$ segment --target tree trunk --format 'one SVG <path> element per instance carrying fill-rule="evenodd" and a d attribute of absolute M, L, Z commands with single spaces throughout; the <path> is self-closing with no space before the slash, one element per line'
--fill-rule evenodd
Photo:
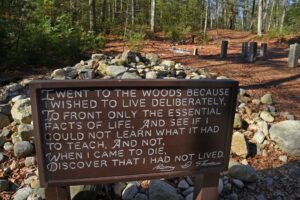
<path fill-rule="evenodd" d="M 268 8 L 270 3 L 270 0 L 264 0 L 265 2 L 264 1 L 263 11 L 264 15 L 263 13 L 262 24 L 262 31 L 265 31 L 266 29 L 267 22 L 266 20 L 268 12 Z"/>
<path fill-rule="evenodd" d="M 257 35 L 260 37 L 262 37 L 262 14 L 263 0 L 259 0 L 258 9 L 258 15 L 257 19 L 258 17 L 257 21 L 258 19 L 257 30 Z"/>
<path fill-rule="evenodd" d="M 151 30 L 153 32 L 155 32 L 155 18 L 156 4 L 156 0 L 151 0 L 151 20 L 150 18 Z"/>
<path fill-rule="evenodd" d="M 203 31 L 205 35 L 207 31 L 208 14 L 209 1 L 208 3 L 208 1 L 210 0 L 204 0 L 206 1 L 205 10 L 205 19 L 204 26 L 204 30 Z"/>
<path fill-rule="evenodd" d="M 284 23 L 286 14 L 286 10 L 287 4 L 288 3 L 287 0 L 283 0 L 283 6 L 282 4 L 283 8 L 283 11 L 280 24 L 280 33 L 284 32 L 283 31 Z"/>
<path fill-rule="evenodd" d="M 71 22 L 74 27 L 75 22 L 76 24 L 77 18 L 77 13 L 76 9 L 77 5 L 75 4 L 77 3 L 76 0 L 70 0 L 70 4 L 71 18 Z"/>
<path fill-rule="evenodd" d="M 135 0 L 131 0 L 131 24 L 134 25 L 135 23 Z"/>
<path fill-rule="evenodd" d="M 271 9 L 270 14 L 270 16 L 268 26 L 267 31 L 269 31 L 271 27 L 273 18 L 273 13 L 275 4 L 275 0 L 273 0 Z"/>
<path fill-rule="evenodd" d="M 255 21 L 255 14 L 256 0 L 253 0 L 252 11 L 251 15 L 251 19 L 250 30 L 254 29 L 253 28 L 253 25 Z"/>
<path fill-rule="evenodd" d="M 102 0 L 101 16 L 101 22 L 103 23 L 105 21 L 107 6 L 107 0 Z"/>
<path fill-rule="evenodd" d="M 95 11 L 96 13 L 95 5 L 96 7 L 95 2 L 95 0 L 89 0 L 89 10 L 90 20 L 89 18 L 90 26 L 90 31 L 94 33 L 96 32 L 96 15 Z"/>

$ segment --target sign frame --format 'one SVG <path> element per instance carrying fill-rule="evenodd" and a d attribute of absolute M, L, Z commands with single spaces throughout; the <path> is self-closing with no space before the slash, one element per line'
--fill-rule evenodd
<path fill-rule="evenodd" d="M 233 80 L 226 79 L 220 80 L 205 79 L 199 80 L 163 80 L 156 79 L 152 80 L 86 80 L 82 81 L 74 80 L 65 80 L 61 81 L 47 80 L 30 81 L 30 93 L 32 108 L 32 112 L 35 138 L 37 161 L 39 172 L 40 183 L 42 187 L 64 186 L 82 184 L 92 184 L 107 183 L 121 181 L 126 181 L 146 179 L 165 178 L 211 173 L 218 173 L 227 170 L 229 161 L 233 124 L 236 105 L 236 101 L 238 89 L 238 82 Z M 150 89 L 169 88 L 219 88 L 222 87 L 231 88 L 231 96 L 228 97 L 230 100 L 228 116 L 223 117 L 228 119 L 228 128 L 226 131 L 226 141 L 224 155 L 224 165 L 213 167 L 209 167 L 206 169 L 199 171 L 184 171 L 162 172 L 147 174 L 138 174 L 118 176 L 100 177 L 91 178 L 56 180 L 47 180 L 46 175 L 46 170 L 44 156 L 43 141 L 41 127 L 41 114 L 39 111 L 39 105 L 40 101 L 37 94 L 40 89 L 62 89 L 89 88 L 122 89 L 139 89 L 146 88 Z"/>

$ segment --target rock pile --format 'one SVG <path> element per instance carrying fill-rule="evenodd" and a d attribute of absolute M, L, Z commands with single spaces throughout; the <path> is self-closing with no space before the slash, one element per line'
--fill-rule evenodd
<path fill-rule="evenodd" d="M 300 121 L 296 121 L 293 116 L 288 113 L 278 112 L 274 106 L 272 95 L 268 93 L 259 99 L 253 99 L 248 91 L 240 89 L 234 123 L 234 130 L 231 149 L 232 155 L 228 172 L 224 172 L 219 181 L 219 191 L 221 199 L 295 199 L 300 197 L 300 180 L 292 177 L 299 177 L 299 169 L 293 165 L 288 173 L 277 174 L 277 179 L 263 172 L 256 172 L 250 163 L 256 164 L 252 158 L 257 159 L 270 156 L 270 149 L 282 153 L 275 159 L 282 164 L 287 162 L 294 156 L 300 156 Z M 9 198 L 13 195 L 15 200 L 30 200 L 45 199 L 44 191 L 39 185 L 38 172 L 35 159 L 34 141 L 30 99 L 28 95 L 28 87 L 29 79 L 25 79 L 18 83 L 12 83 L 1 88 L 0 93 L 0 162 L 1 166 L 0 173 L 0 191 L 4 198 Z M 227 78 L 206 71 L 202 69 L 189 69 L 180 64 L 170 60 L 161 60 L 158 55 L 151 53 L 143 55 L 129 51 L 127 51 L 116 57 L 107 56 L 103 54 L 93 54 L 90 60 L 82 61 L 74 66 L 54 70 L 50 76 L 39 76 L 40 79 L 66 80 L 73 79 L 195 79 L 218 79 Z M 89 193 L 78 193 L 88 186 L 78 186 L 70 188 L 75 199 L 81 199 L 86 195 L 91 199 L 108 199 L 110 195 L 113 199 L 136 200 L 157 200 L 161 199 L 168 200 L 188 200 L 193 199 L 194 181 L 193 177 L 185 177 L 165 180 L 139 181 L 124 183 L 115 183 L 108 185 L 100 185 L 96 187 L 89 187 Z M 291 188 L 280 188 L 281 184 Z M 286 121 L 279 122 L 282 118 Z M 285 182 L 293 183 L 293 186 Z M 281 180 L 282 176 L 286 179 Z M 269 188 L 277 188 L 272 190 Z"/>

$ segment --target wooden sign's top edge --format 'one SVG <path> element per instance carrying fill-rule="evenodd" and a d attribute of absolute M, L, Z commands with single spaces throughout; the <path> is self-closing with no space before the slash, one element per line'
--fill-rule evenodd
<path fill-rule="evenodd" d="M 136 88 L 141 87 L 202 87 L 206 87 L 210 86 L 219 87 L 233 87 L 238 86 L 239 82 L 235 80 L 229 79 L 218 79 L 220 80 L 212 79 L 201 79 L 197 80 L 185 79 L 175 79 L 171 80 L 161 79 L 135 79 L 137 80 L 131 79 L 123 79 L 119 80 L 115 79 L 93 79 L 91 80 L 34 80 L 29 83 L 30 88 L 65 88 L 88 87 L 132 87 Z"/>

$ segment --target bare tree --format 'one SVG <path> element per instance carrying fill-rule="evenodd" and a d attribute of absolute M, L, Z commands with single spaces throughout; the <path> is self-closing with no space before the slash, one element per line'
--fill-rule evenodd
<path fill-rule="evenodd" d="M 155 20 L 156 6 L 156 0 L 151 0 L 151 20 L 150 18 L 151 30 L 153 32 L 155 32 Z"/>
<path fill-rule="evenodd" d="M 259 0 L 258 7 L 258 15 L 257 20 L 258 20 L 257 24 L 258 22 L 257 27 L 257 35 L 260 37 L 262 37 L 262 14 L 263 4 L 263 0 Z"/>
<path fill-rule="evenodd" d="M 205 0 L 205 4 L 206 2 L 205 7 L 205 19 L 204 26 L 204 30 L 203 31 L 205 35 L 207 31 L 208 14 L 209 4 L 209 1 L 207 0 Z"/>
<path fill-rule="evenodd" d="M 131 22 L 133 26 L 135 22 L 135 0 L 131 0 Z"/>
<path fill-rule="evenodd" d="M 283 0 L 282 7 L 283 5 L 283 12 L 281 17 L 280 28 L 280 33 L 282 33 L 285 19 L 286 14 L 287 2 L 288 4 L 287 0 Z"/>
<path fill-rule="evenodd" d="M 269 31 L 271 27 L 273 18 L 273 13 L 275 4 L 275 0 L 273 0 L 272 3 L 270 14 L 268 26 L 267 31 Z"/>

